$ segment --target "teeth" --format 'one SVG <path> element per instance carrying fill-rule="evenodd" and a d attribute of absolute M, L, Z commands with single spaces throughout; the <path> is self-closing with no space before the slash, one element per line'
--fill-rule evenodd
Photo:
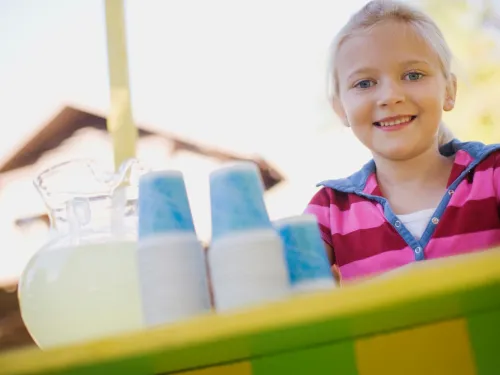
<path fill-rule="evenodd" d="M 403 123 L 409 122 L 411 119 L 411 117 L 403 117 L 394 121 L 386 122 L 379 122 L 380 126 L 392 126 L 397 125 Z"/>

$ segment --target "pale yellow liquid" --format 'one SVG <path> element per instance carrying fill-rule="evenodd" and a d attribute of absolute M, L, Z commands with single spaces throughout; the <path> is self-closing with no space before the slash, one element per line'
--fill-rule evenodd
<path fill-rule="evenodd" d="M 94 340 L 140 329 L 142 325 L 141 306 L 135 258 L 136 242 L 111 242 L 107 243 L 40 251 L 30 261 L 22 276 L 19 287 L 20 305 L 23 319 L 30 333 L 41 348 L 46 348 Z"/>

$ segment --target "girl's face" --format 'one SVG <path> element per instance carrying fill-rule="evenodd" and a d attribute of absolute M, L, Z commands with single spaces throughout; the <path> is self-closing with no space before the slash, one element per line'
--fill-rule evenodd
<path fill-rule="evenodd" d="M 349 37 L 339 48 L 336 61 L 339 95 L 334 100 L 334 107 L 338 115 L 350 125 L 357 138 L 377 156 L 394 160 L 406 160 L 419 155 L 436 144 L 436 137 L 443 110 L 450 110 L 454 107 L 455 89 L 447 90 L 447 83 L 442 71 L 437 54 L 428 45 L 409 25 L 394 21 L 386 21 L 368 31 Z"/>

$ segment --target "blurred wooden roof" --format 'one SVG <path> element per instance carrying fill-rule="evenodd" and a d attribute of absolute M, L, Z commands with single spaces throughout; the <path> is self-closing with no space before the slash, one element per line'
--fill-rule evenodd
<path fill-rule="evenodd" d="M 44 153 L 56 148 L 80 129 L 87 128 L 94 128 L 106 132 L 106 120 L 103 116 L 70 106 L 66 106 L 14 153 L 0 164 L 0 174 L 34 164 Z M 138 126 L 139 137 L 159 136 L 173 143 L 174 152 L 183 150 L 188 151 L 221 161 L 254 161 L 259 167 L 267 191 L 284 180 L 284 176 L 275 168 L 261 158 L 240 155 L 236 153 L 187 140 L 170 133 L 149 130 L 142 126 Z"/>
<path fill-rule="evenodd" d="M 0 352 L 5 350 L 27 346 L 31 346 L 35 345 L 24 324 L 21 317 L 17 295 L 17 282 L 13 281 L 11 282 L 0 286 Z"/>

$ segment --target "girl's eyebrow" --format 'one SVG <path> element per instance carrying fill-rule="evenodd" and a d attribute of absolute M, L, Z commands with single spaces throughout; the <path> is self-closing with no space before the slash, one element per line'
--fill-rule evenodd
<path fill-rule="evenodd" d="M 353 77 L 354 76 L 362 74 L 372 73 L 378 69 L 367 67 L 362 67 L 360 68 L 355 70 L 348 75 L 348 80 L 351 80 Z"/>
<path fill-rule="evenodd" d="M 406 66 L 422 64 L 425 65 L 429 65 L 429 63 L 428 62 L 424 60 L 419 60 L 414 59 L 410 60 L 404 61 L 400 63 L 400 66 Z"/>

